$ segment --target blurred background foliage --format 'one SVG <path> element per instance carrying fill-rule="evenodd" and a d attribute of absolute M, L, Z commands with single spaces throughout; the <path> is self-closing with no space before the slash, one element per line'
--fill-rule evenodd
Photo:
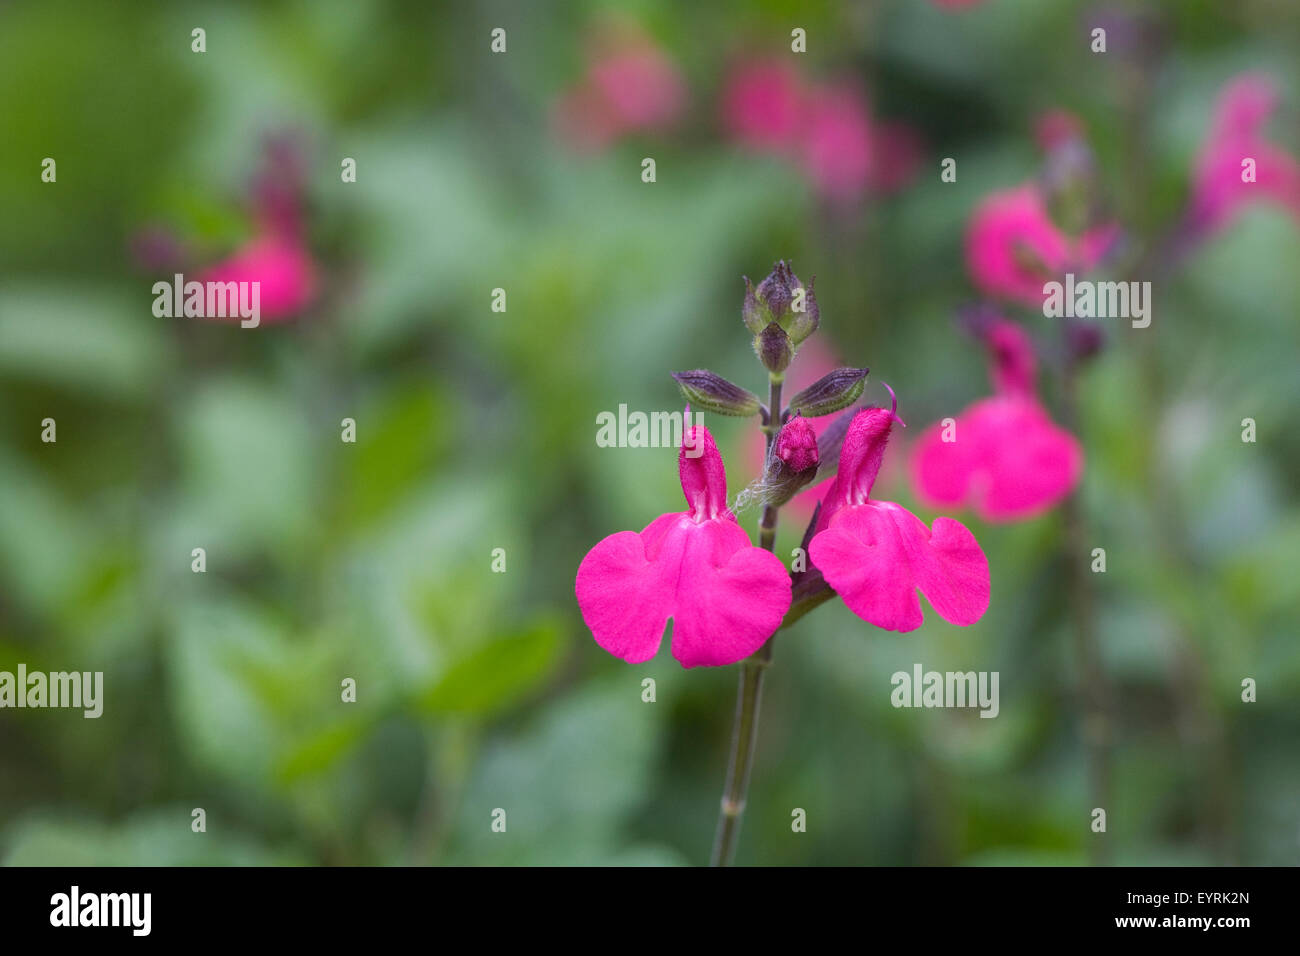
<path fill-rule="evenodd" d="M 934 422 L 988 391 L 983 358 L 953 328 L 954 308 L 975 298 L 962 253 L 964 226 L 980 197 L 1035 177 L 1034 116 L 1059 106 L 1082 117 L 1118 218 L 1139 245 L 1177 218 L 1216 90 L 1245 68 L 1272 75 L 1293 120 L 1276 134 L 1296 150 L 1298 19 L 1288 2 L 1111 4 L 994 0 L 957 12 L 920 0 L 833 2 L 430 3 L 318 2 L 122 5 L 60 0 L 0 7 L 0 668 L 103 670 L 107 695 L 101 720 L 70 711 L 0 711 L 0 859 L 8 863 L 675 864 L 704 862 L 712 838 L 734 700 L 734 668 L 685 672 L 666 654 L 635 668 L 601 653 L 582 624 L 571 592 L 578 561 L 597 539 L 681 506 L 672 450 L 597 448 L 598 412 L 677 408 L 670 370 L 707 366 L 757 391 L 762 386 L 739 316 L 742 273 L 759 278 L 779 256 L 816 275 L 824 341 L 833 354 L 897 388 L 908 423 Z M 1294 863 L 1300 848 L 1300 642 L 1299 376 L 1300 230 L 1281 210 L 1253 207 L 1156 288 L 1153 327 L 1114 333 L 1080 384 L 1087 537 L 1109 555 L 1095 582 L 1104 665 L 1114 690 L 1115 772 L 1107 841 L 1121 863 Z M 1059 512 L 1024 524 L 987 526 L 966 514 L 993 567 L 994 604 L 979 625 L 959 630 L 932 617 L 913 635 L 885 634 L 831 603 L 778 638 L 739 861 L 765 864 L 1084 863 L 1092 835 Z M 320 295 L 295 321 L 258 328 L 151 315 L 153 273 L 132 260 L 132 237 L 158 223 L 211 255 L 250 236 L 245 196 L 268 132 L 296 135 L 308 156 L 308 241 L 320 271 Z M 794 168 L 727 142 L 717 105 L 730 63 L 748 55 L 790 57 L 807 77 L 849 79 L 883 117 L 908 122 L 925 144 L 908 187 L 846 204 L 821 199 Z M 615 12 L 647 33 L 684 77 L 683 118 L 672 128 L 579 152 L 555 133 L 551 104 L 582 77 L 590 33 Z M 1001 715 L 892 709 L 889 675 L 920 661 L 927 669 L 1000 671 Z M 1157 22 L 1164 43 L 1134 60 L 1088 52 L 1089 23 L 1137 11 Z M 754 476 L 748 422 L 711 418 L 735 492 Z M 930 519 L 903 482 L 901 443 L 884 493 Z M 788 554 L 803 530 L 786 522 L 777 552 Z M 494 26 L 508 28 L 508 54 L 488 50 Z M 1240 703 L 1242 677 L 1259 681 L 1259 703 Z M 808 53 L 788 53 L 794 26 L 808 30 Z M 39 181 L 43 156 L 58 159 L 57 185 Z M 942 156 L 958 158 L 957 182 L 939 182 Z M 339 182 L 342 156 L 357 158 L 357 183 Z M 58 444 L 40 442 L 42 418 L 57 419 Z M 207 810 L 207 834 L 190 833 L 191 808 Z M 808 810 L 808 833 L 791 833 L 792 808 Z M 657 183 L 640 182 L 644 155 L 657 158 Z M 1258 444 L 1239 440 L 1245 416 L 1258 421 Z M 357 444 L 340 442 L 342 418 L 356 418 Z M 193 547 L 207 549 L 207 573 L 190 572 Z M 509 812 L 506 835 L 488 829 L 496 807 Z M 340 702 L 342 678 L 357 680 L 357 703 Z M 491 549 L 505 548 L 507 573 L 491 573 Z M 207 30 L 207 53 L 190 52 L 195 26 Z M 490 311 L 494 287 L 508 290 L 507 312 Z M 657 702 L 641 702 L 643 678 L 657 680 Z M 1020 314 L 1048 342 L 1049 321 Z"/>

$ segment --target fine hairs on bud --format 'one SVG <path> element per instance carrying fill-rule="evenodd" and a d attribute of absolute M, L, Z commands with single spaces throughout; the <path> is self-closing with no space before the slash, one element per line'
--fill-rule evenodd
<path fill-rule="evenodd" d="M 758 504 L 779 506 L 786 503 L 814 479 L 818 470 L 817 453 L 814 434 L 804 419 L 797 417 L 780 429 L 769 444 L 761 476 L 750 483 L 737 495 L 732 511 L 738 514 Z M 795 457 L 791 459 L 791 450 L 784 440 L 792 434 L 792 430 L 800 435 L 795 441 L 812 442 L 811 447 L 796 448 Z"/>
<path fill-rule="evenodd" d="M 780 493 L 783 483 L 781 479 L 787 466 L 773 455 L 773 450 L 769 449 L 765 461 L 764 474 L 753 480 L 737 494 L 731 509 L 733 513 L 738 515 L 756 506 L 765 506 L 773 503 Z"/>

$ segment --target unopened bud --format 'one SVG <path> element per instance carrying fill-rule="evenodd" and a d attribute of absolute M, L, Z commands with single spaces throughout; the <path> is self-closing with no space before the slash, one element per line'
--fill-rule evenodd
<path fill-rule="evenodd" d="M 818 445 L 816 431 L 806 418 L 795 417 L 781 429 L 774 444 L 774 455 L 792 471 L 800 473 L 817 469 L 819 462 Z"/>
<path fill-rule="evenodd" d="M 771 322 L 755 337 L 754 344 L 755 350 L 760 360 L 770 373 L 781 375 L 789 365 L 794 351 L 789 337 L 785 330 L 776 322 Z"/>
<path fill-rule="evenodd" d="M 766 465 L 763 483 L 765 503 L 778 506 L 785 503 L 816 476 L 819 464 L 818 442 L 816 433 L 809 421 L 797 416 L 785 424 L 777 435 Z"/>
<path fill-rule="evenodd" d="M 687 401 L 715 413 L 732 416 L 749 416 L 757 413 L 761 406 L 758 396 L 706 369 L 671 373 Z"/>
<path fill-rule="evenodd" d="M 840 368 L 830 373 L 791 398 L 789 408 L 791 413 L 811 417 L 816 417 L 831 414 L 849 406 L 859 398 L 864 389 L 869 369 Z"/>

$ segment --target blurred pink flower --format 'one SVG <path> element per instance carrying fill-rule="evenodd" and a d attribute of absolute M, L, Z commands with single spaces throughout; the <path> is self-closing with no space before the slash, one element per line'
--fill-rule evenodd
<path fill-rule="evenodd" d="M 1277 107 L 1277 92 L 1272 80 L 1260 74 L 1245 74 L 1230 81 L 1219 96 L 1209 136 L 1202 147 L 1195 165 L 1191 214 L 1193 227 L 1197 232 L 1223 227 L 1242 205 L 1253 200 L 1274 202 L 1300 218 L 1300 168 L 1295 157 L 1265 139 L 1264 128 Z M 1243 182 L 1243 161 L 1248 158 L 1255 161 L 1255 182 Z"/>
<path fill-rule="evenodd" d="M 777 630 L 791 602 L 791 581 L 782 562 L 773 553 L 753 546 L 727 505 L 725 467 L 710 432 L 702 426 L 694 426 L 685 434 L 679 458 L 680 480 L 689 511 L 661 515 L 639 532 L 626 531 L 609 535 L 591 549 L 580 564 L 575 581 L 576 598 L 584 620 L 600 647 L 631 664 L 651 660 L 659 650 L 668 617 L 673 617 L 672 654 L 684 667 L 731 665 L 753 653 Z"/>
<path fill-rule="evenodd" d="M 306 169 L 301 142 L 294 135 L 279 133 L 267 138 L 259 170 L 254 177 L 251 190 L 250 212 L 255 224 L 254 235 L 226 258 L 207 267 L 198 278 L 203 282 L 259 282 L 261 321 L 276 322 L 291 318 L 302 311 L 314 298 L 317 287 L 317 270 L 306 242 L 306 225 L 303 198 Z"/>
<path fill-rule="evenodd" d="M 991 375 L 996 395 L 975 402 L 957 416 L 950 432 L 941 423 L 930 426 L 917 442 L 910 457 L 916 494 L 928 507 L 970 506 L 982 518 L 996 523 L 1026 519 L 1054 506 L 1072 491 L 1082 474 L 1083 450 L 1075 437 L 1053 423 L 1036 396 L 1036 359 L 1029 339 L 1019 326 L 1000 318 L 988 323 L 982 332 L 992 357 Z"/>
<path fill-rule="evenodd" d="M 685 85 L 676 67 L 650 39 L 637 28 L 621 27 L 598 33 L 592 44 L 586 73 L 576 85 L 560 96 L 555 105 L 554 121 L 561 137 L 578 148 L 590 150 L 601 149 L 631 133 L 662 130 L 672 125 L 680 115 L 685 102 Z"/>
<path fill-rule="evenodd" d="M 859 198 L 867 188 L 872 167 L 873 136 L 870 117 L 864 99 L 851 87 L 846 86 L 815 88 L 809 92 L 806 107 L 806 126 L 801 137 L 801 162 L 807 174 L 822 195 L 832 200 L 851 201 Z"/>
<path fill-rule="evenodd" d="M 1094 267 L 1119 235 L 1118 224 L 1104 224 L 1091 229 L 1076 240 L 1063 233 L 1050 219 L 1040 190 L 1033 183 L 995 193 L 985 198 L 973 213 L 966 235 L 966 251 L 968 267 L 975 285 L 987 295 L 1019 302 L 1032 307 L 1042 307 L 1044 282 L 1060 278 L 1068 271 L 1086 271 Z"/>
<path fill-rule="evenodd" d="M 754 149 L 781 152 L 791 149 L 802 123 L 803 92 L 798 75 L 794 69 L 781 60 L 746 62 L 732 72 L 722 95 L 723 123 L 732 139 Z"/>
<path fill-rule="evenodd" d="M 306 307 L 314 296 L 316 285 L 315 266 L 307 250 L 297 241 L 281 236 L 268 234 L 256 237 L 244 245 L 230 257 L 210 267 L 199 276 L 200 282 L 259 282 L 261 320 L 272 322 L 290 318 Z"/>
<path fill-rule="evenodd" d="M 799 166 L 820 195 L 835 202 L 853 202 L 869 191 L 888 193 L 904 187 L 914 176 L 921 158 L 921 139 L 911 127 L 896 121 L 875 123 L 865 98 L 849 82 L 830 85 L 806 83 L 792 66 L 776 59 L 746 61 L 733 69 L 721 97 L 722 122 L 730 137 L 747 148 L 782 155 Z"/>

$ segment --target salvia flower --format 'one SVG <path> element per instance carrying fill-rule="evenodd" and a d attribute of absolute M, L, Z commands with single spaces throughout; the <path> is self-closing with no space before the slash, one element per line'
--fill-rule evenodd
<path fill-rule="evenodd" d="M 685 84 L 676 65 L 638 26 L 628 23 L 615 23 L 601 28 L 593 34 L 587 69 L 582 79 L 559 98 L 555 105 L 555 122 L 561 137 L 570 145 L 581 151 L 600 151 L 629 135 L 664 131 L 675 123 L 685 106 L 686 94 Z"/>
<path fill-rule="evenodd" d="M 632 664 L 653 659 L 659 648 L 668 617 L 673 619 L 672 654 L 684 667 L 727 665 L 741 660 L 758 650 L 780 625 L 791 601 L 791 581 L 781 561 L 768 551 L 753 546 L 727 505 L 725 468 L 713 438 L 704 426 L 693 426 L 685 432 L 679 459 L 680 479 L 689 510 L 661 515 L 639 532 L 624 531 L 606 537 L 588 552 L 578 568 L 575 589 L 580 610 L 597 643 L 606 651 Z"/>
<path fill-rule="evenodd" d="M 299 141 L 284 133 L 267 138 L 261 166 L 253 182 L 250 206 L 256 225 L 256 234 L 226 258 L 209 266 L 198 277 L 201 282 L 259 283 L 261 320 L 271 322 L 288 319 L 303 311 L 315 297 L 317 289 L 317 269 L 306 240 L 306 218 L 303 210 L 304 164 Z"/>
<path fill-rule="evenodd" d="M 1119 229 L 1114 223 L 1096 226 L 1074 239 L 1054 225 L 1041 191 L 1036 185 L 1028 184 L 989 195 L 973 213 L 966 235 L 966 254 L 968 267 L 975 285 L 986 295 L 1041 308 L 1043 303 L 1043 285 L 1050 280 L 1061 280 L 1067 271 L 1085 272 L 1096 266 L 1118 237 Z"/>
<path fill-rule="evenodd" d="M 272 322 L 287 319 L 301 312 L 312 301 L 316 286 L 316 270 L 311 255 L 302 243 L 274 233 L 253 238 L 229 257 L 208 268 L 200 276 L 201 282 L 255 282 L 259 284 L 261 319 Z"/>
<path fill-rule="evenodd" d="M 897 503 L 873 500 L 869 495 L 881 466 L 893 423 L 903 424 L 896 414 L 896 400 L 891 408 L 865 408 L 854 416 L 845 437 L 834 482 L 826 497 L 808 553 L 814 565 L 855 615 L 883 629 L 904 632 L 919 628 L 924 619 L 917 593 L 919 588 L 939 616 L 953 624 L 968 626 L 981 619 L 990 602 L 990 579 L 988 562 L 973 534 L 957 520 L 939 516 L 931 528 Z"/>
<path fill-rule="evenodd" d="M 779 155 L 798 166 L 819 197 L 834 205 L 851 205 L 869 192 L 888 193 L 904 188 L 916 175 L 923 148 L 916 130 L 898 121 L 875 121 L 866 97 L 851 82 L 809 83 L 784 60 L 754 60 L 738 64 L 731 72 L 721 98 L 722 120 L 733 140 L 752 150 Z"/>
<path fill-rule="evenodd" d="M 1227 85 L 1217 101 L 1210 133 L 1198 157 L 1194 177 L 1191 216 L 1193 227 L 1197 232 L 1212 231 L 1225 225 L 1243 205 L 1253 200 L 1273 202 L 1300 219 L 1300 165 L 1295 157 L 1266 139 L 1264 130 L 1277 105 L 1277 90 L 1269 78 L 1256 74 L 1247 74 L 1236 78 Z M 1254 165 L 1253 182 L 1243 178 L 1245 160 L 1252 160 Z"/>
<path fill-rule="evenodd" d="M 762 151 L 781 152 L 794 142 L 802 123 L 803 89 L 797 72 L 785 60 L 754 60 L 740 65 L 732 71 L 722 96 L 723 122 L 732 138 L 750 148 Z"/>
<path fill-rule="evenodd" d="M 999 522 L 1022 520 L 1036 515 L 1061 502 L 1076 487 L 1083 470 L 1083 450 L 1075 437 L 1052 422 L 1036 393 L 1036 360 L 1032 344 L 1019 326 L 998 317 L 985 323 L 980 331 L 990 354 L 995 395 L 975 402 L 948 424 L 936 423 L 919 438 L 911 459 L 913 482 L 918 497 L 930 507 L 970 506 L 984 520 Z"/>

